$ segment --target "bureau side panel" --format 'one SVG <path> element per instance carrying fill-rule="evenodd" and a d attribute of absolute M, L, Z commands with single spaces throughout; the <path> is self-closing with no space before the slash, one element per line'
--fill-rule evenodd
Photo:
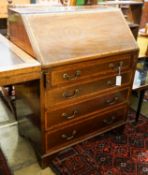
<path fill-rule="evenodd" d="M 30 42 L 28 36 L 27 31 L 26 33 L 25 27 L 22 20 L 21 16 L 17 13 L 10 10 L 9 10 L 8 27 L 8 36 L 12 42 L 16 44 L 19 47 L 35 58 L 35 55 Z"/>
<path fill-rule="evenodd" d="M 32 81 L 16 85 L 15 87 L 16 91 L 16 107 L 18 124 L 19 130 L 19 134 L 30 140 L 38 154 L 38 155 L 42 154 L 43 151 L 42 146 L 41 125 L 41 112 L 40 101 L 41 97 L 40 92 L 40 80 L 35 80 L 33 81 Z"/>

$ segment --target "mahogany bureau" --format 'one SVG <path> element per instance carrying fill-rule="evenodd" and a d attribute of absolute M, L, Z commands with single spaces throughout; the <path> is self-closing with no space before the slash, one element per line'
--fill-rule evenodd
<path fill-rule="evenodd" d="M 20 134 L 26 137 L 32 142 L 43 167 L 47 165 L 51 155 L 74 144 L 78 143 L 102 133 L 125 124 L 127 119 L 128 105 L 138 53 L 138 48 L 135 41 L 121 12 L 117 9 L 93 7 L 47 7 L 30 6 L 18 6 L 10 8 L 9 13 L 9 34 L 10 40 L 33 57 L 40 63 L 41 69 L 40 78 L 33 81 L 22 83 L 16 85 L 16 107 Z"/>

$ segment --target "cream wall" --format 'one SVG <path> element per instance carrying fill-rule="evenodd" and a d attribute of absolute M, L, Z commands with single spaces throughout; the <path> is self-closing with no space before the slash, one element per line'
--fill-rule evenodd
<path fill-rule="evenodd" d="M 7 0 L 0 0 L 0 18 L 6 18 L 7 16 L 7 4 L 8 6 Z M 13 0 L 13 4 L 29 4 L 30 2 L 30 0 Z"/>

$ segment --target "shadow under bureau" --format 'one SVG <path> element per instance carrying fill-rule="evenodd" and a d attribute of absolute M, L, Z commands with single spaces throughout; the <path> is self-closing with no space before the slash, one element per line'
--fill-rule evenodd
<path fill-rule="evenodd" d="M 137 58 L 138 50 L 136 43 L 123 16 L 119 9 L 101 8 L 97 6 L 87 7 L 54 7 L 30 5 L 31 6 L 17 6 L 9 9 L 9 36 L 11 41 L 31 56 L 33 60 L 40 64 L 40 75 L 31 81 L 32 74 L 31 72 L 27 75 L 30 80 L 22 82 L 18 82 L 14 83 L 16 92 L 16 110 L 20 134 L 29 139 L 32 143 L 40 160 L 42 167 L 46 166 L 51 156 L 61 150 L 87 139 L 125 124 L 127 119 L 128 106 Z M 27 74 L 27 71 L 22 74 Z"/>

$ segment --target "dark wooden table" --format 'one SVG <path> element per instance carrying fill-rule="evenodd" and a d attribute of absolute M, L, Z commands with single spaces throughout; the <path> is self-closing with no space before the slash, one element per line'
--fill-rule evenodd
<path fill-rule="evenodd" d="M 141 110 L 143 100 L 144 96 L 146 90 L 148 90 L 148 57 L 144 57 L 144 58 L 139 59 L 137 63 L 137 68 L 135 74 L 134 82 L 133 85 L 132 90 L 137 92 L 139 93 L 139 97 L 137 109 L 136 114 L 136 122 L 138 121 L 140 112 Z"/>

